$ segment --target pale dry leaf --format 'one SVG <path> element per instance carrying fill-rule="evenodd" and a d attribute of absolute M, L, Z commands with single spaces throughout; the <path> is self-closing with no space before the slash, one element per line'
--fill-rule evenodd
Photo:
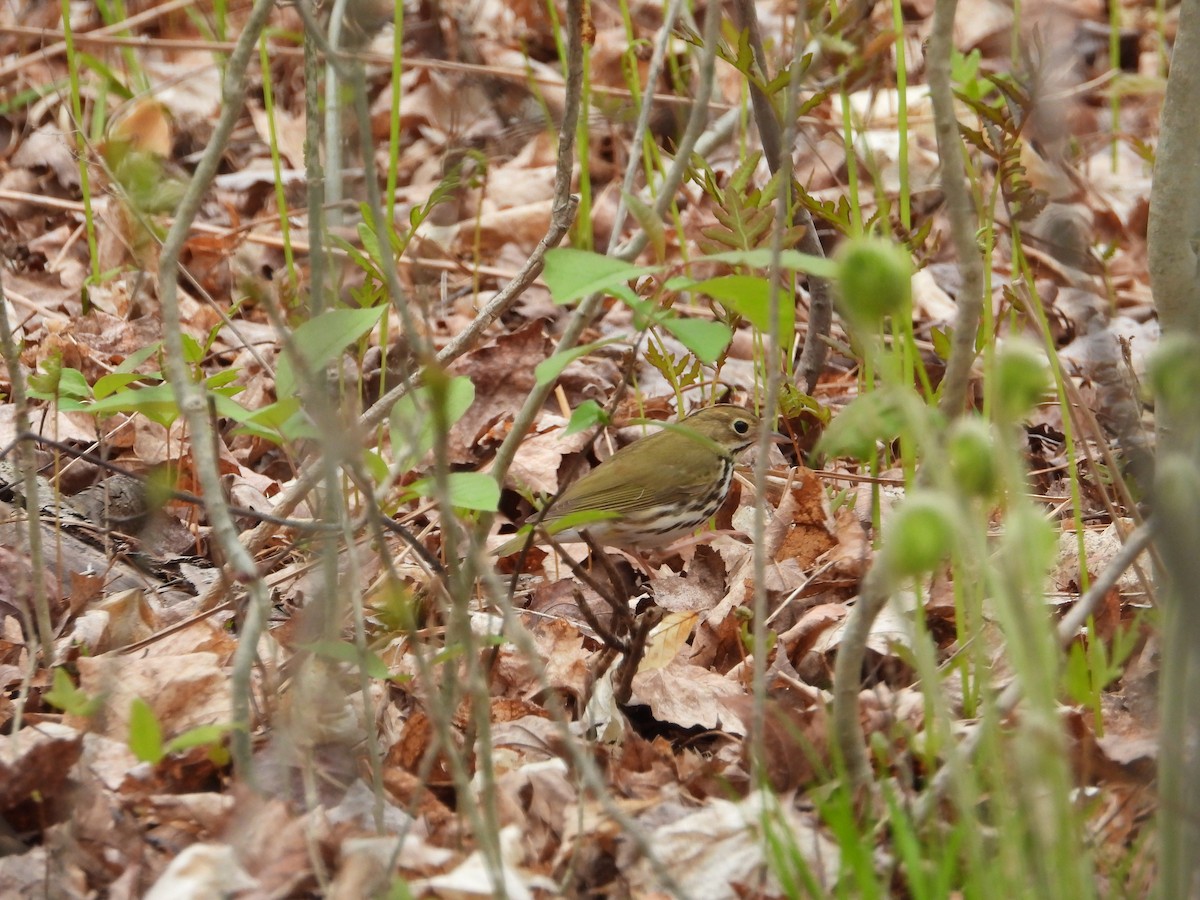
<path fill-rule="evenodd" d="M 235 793 L 238 814 L 233 817 L 225 835 L 228 845 L 238 849 L 237 859 L 253 864 L 261 895 L 278 897 L 293 896 L 300 892 L 300 886 L 313 883 L 312 862 L 309 851 L 313 841 L 320 842 L 330 839 L 330 825 L 320 810 L 307 816 L 297 816 L 285 801 L 275 798 L 267 798 L 249 791 Z"/>
<path fill-rule="evenodd" d="M 371 786 L 360 778 L 353 782 L 337 804 L 326 810 L 326 815 L 331 823 L 352 825 L 365 830 L 372 831 L 378 827 L 376 817 L 377 810 L 381 805 L 381 816 L 383 831 L 389 834 L 403 834 L 414 826 L 414 819 L 405 811 L 384 799 L 383 803 L 377 805 L 377 797 Z"/>
<path fill-rule="evenodd" d="M 1079 534 L 1074 531 L 1064 531 L 1059 534 L 1057 560 L 1047 577 L 1047 590 L 1051 592 L 1079 592 L 1082 582 L 1079 563 Z M 1093 578 L 1105 570 L 1111 559 L 1122 549 L 1124 542 L 1116 525 L 1110 524 L 1101 530 L 1088 529 L 1083 532 L 1083 540 L 1087 569 Z M 1118 591 L 1140 593 L 1142 587 L 1136 571 L 1130 566 L 1117 582 Z M 1144 552 L 1137 560 L 1143 572 L 1149 572 L 1151 568 L 1148 555 Z M 1131 526 L 1127 523 L 1124 530 L 1129 531 Z"/>
<path fill-rule="evenodd" d="M 685 646 L 698 619 L 696 611 L 669 612 L 651 632 L 642 658 L 639 665 L 638 673 L 663 668 L 676 658 Z"/>
<path fill-rule="evenodd" d="M 509 471 L 509 477 L 513 483 L 550 496 L 554 495 L 560 489 L 559 474 L 563 456 L 583 450 L 591 440 L 587 432 L 578 432 L 572 435 L 564 435 L 567 420 L 560 416 L 549 413 L 542 416 L 538 424 L 538 433 L 528 436 L 519 446 Z"/>
<path fill-rule="evenodd" d="M 54 797 L 82 752 L 82 734 L 69 725 L 52 722 L 43 722 L 35 725 L 29 725 L 18 732 L 0 737 L 0 812 L 9 810 L 38 794 L 45 800 Z"/>
<path fill-rule="evenodd" d="M 221 103 L 221 68 L 215 64 L 211 52 L 182 50 L 173 52 L 170 59 L 147 58 L 142 60 L 143 71 L 153 82 L 153 94 L 170 111 L 179 130 L 192 131 L 201 126 L 209 132 Z"/>
<path fill-rule="evenodd" d="M 305 141 L 305 117 L 303 107 L 294 114 L 286 108 L 277 105 L 273 111 L 275 136 L 280 152 L 294 169 L 303 170 L 305 163 L 304 145 Z M 271 125 L 266 110 L 256 103 L 247 104 L 256 131 L 261 141 L 268 146 L 271 144 Z"/>
<path fill-rule="evenodd" d="M 260 883 L 241 866 L 237 853 L 230 845 L 211 843 L 195 843 L 183 850 L 170 864 L 167 869 L 144 896 L 146 900 L 174 900 L 181 897 L 195 898 L 199 900 L 216 900 L 231 893 L 257 889 Z"/>
<path fill-rule="evenodd" d="M 185 794 L 164 793 L 148 795 L 143 800 L 148 810 L 152 810 L 157 821 L 178 823 L 205 835 L 216 835 L 222 832 L 237 809 L 236 800 L 232 795 L 213 792 L 194 792 Z"/>
<path fill-rule="evenodd" d="M 497 210 L 487 214 L 474 221 L 466 220 L 457 228 L 453 248 L 458 252 L 472 252 L 477 240 L 482 240 L 485 246 L 498 248 L 506 244 L 514 243 L 528 251 L 532 250 L 545 234 L 550 224 L 553 200 L 545 200 Z"/>
<path fill-rule="evenodd" d="M 829 889 L 835 884 L 840 867 L 840 853 L 836 844 L 821 832 L 817 817 L 798 813 L 788 803 L 780 803 L 774 796 L 757 792 L 738 803 L 713 797 L 698 811 L 654 830 L 649 838 L 657 856 L 687 895 L 708 900 L 738 900 L 749 892 L 760 897 L 782 897 L 784 892 L 774 877 L 767 851 L 772 842 L 763 824 L 770 820 L 777 838 L 800 853 L 817 884 Z M 662 888 L 649 861 L 640 858 L 628 876 L 634 896 L 644 896 Z"/>
<path fill-rule="evenodd" d="M 631 703 L 648 705 L 656 721 L 671 723 L 686 728 L 697 727 L 716 729 L 735 734 L 744 734 L 746 725 L 735 711 L 731 701 L 745 696 L 746 692 L 742 685 L 708 669 L 678 662 L 667 666 L 640 672 L 634 676 Z"/>
<path fill-rule="evenodd" d="M 701 612 L 711 609 L 719 602 L 724 592 L 724 584 L 713 576 L 710 570 L 693 565 L 683 574 L 678 574 L 666 567 L 659 570 L 653 580 L 653 597 L 656 605 L 670 612 L 678 613 Z"/>
<path fill-rule="evenodd" d="M 98 654 L 142 640 L 153 634 L 162 625 L 157 609 L 147 598 L 143 590 L 130 590 L 104 597 L 94 608 L 109 615 L 107 634 L 109 646 L 94 650 Z"/>
<path fill-rule="evenodd" d="M 824 603 L 811 607 L 804 612 L 793 626 L 779 636 L 779 643 L 788 650 L 788 655 L 795 661 L 796 656 L 805 654 L 813 650 L 820 636 L 843 621 L 851 608 L 843 604 Z"/>
<path fill-rule="evenodd" d="M 1152 163 L 1141 157 L 1133 147 L 1121 141 L 1117 146 L 1115 165 L 1112 146 L 1097 151 L 1084 165 L 1093 189 L 1102 197 L 1104 202 L 1118 217 L 1124 223 L 1130 222 L 1139 205 L 1148 199 L 1152 182 Z"/>
<path fill-rule="evenodd" d="M 914 273 L 912 279 L 912 301 L 914 321 L 938 325 L 953 322 L 957 314 L 957 305 L 947 292 L 937 282 L 928 267 Z"/>
<path fill-rule="evenodd" d="M 78 189 L 80 182 L 80 168 L 73 151 L 75 144 L 73 135 L 65 133 L 54 124 L 44 124 L 25 136 L 11 159 L 11 165 L 26 168 L 50 168 L 61 187 Z"/>
<path fill-rule="evenodd" d="M 558 892 L 554 880 L 520 869 L 524 856 L 519 847 L 522 839 L 521 830 L 514 825 L 502 828 L 499 837 L 502 858 L 501 871 L 495 874 L 481 851 L 474 852 L 450 872 L 413 883 L 412 890 L 418 895 L 427 890 L 436 892 L 436 896 L 458 900 L 477 897 L 490 898 L 497 893 L 493 878 L 498 875 L 502 881 L 504 895 L 515 900 L 533 900 L 535 890 Z"/>
<path fill-rule="evenodd" d="M 9 854 L 0 859 L 0 882 L 13 897 L 36 897 L 45 894 L 46 874 L 51 867 L 62 864 L 62 854 L 55 847 L 53 863 L 50 857 L 51 850 L 44 846 L 34 846 L 26 852 L 15 854 Z M 60 870 L 57 876 L 61 884 L 64 880 L 83 884 L 82 875 L 77 865 L 68 863 L 65 868 L 70 868 L 70 874 Z"/>
<path fill-rule="evenodd" d="M 342 857 L 345 861 L 359 854 L 370 856 L 383 866 L 392 866 L 399 857 L 406 871 L 424 873 L 447 866 L 454 858 L 454 851 L 428 843 L 418 832 L 422 827 L 418 825 L 413 829 L 402 832 L 402 836 L 360 837 L 349 838 L 342 843 Z"/>
<path fill-rule="evenodd" d="M 202 652 L 167 657 L 81 657 L 78 661 L 80 688 L 86 694 L 104 698 L 104 715 L 91 720 L 94 730 L 118 740 L 128 740 L 130 707 L 134 698 L 140 698 L 150 705 L 166 739 L 196 726 L 232 722 L 232 711 L 227 680 L 218 655 Z M 76 717 L 66 716 L 69 723 Z"/>
<path fill-rule="evenodd" d="M 502 803 L 501 810 L 505 821 L 523 829 L 529 858 L 534 859 L 545 858 L 556 850 L 565 827 L 564 813 L 578 801 L 578 792 L 565 761 L 558 757 L 529 763 L 500 775 L 497 782 L 497 790 Z"/>
<path fill-rule="evenodd" d="M 911 648 L 913 639 L 912 610 L 915 605 L 915 598 L 910 592 L 896 592 L 872 623 L 866 646 L 884 658 L 895 657 L 895 647 Z M 847 626 L 847 620 L 843 619 L 831 627 L 821 631 L 812 644 L 813 652 L 821 654 L 834 654 L 839 647 Z"/>

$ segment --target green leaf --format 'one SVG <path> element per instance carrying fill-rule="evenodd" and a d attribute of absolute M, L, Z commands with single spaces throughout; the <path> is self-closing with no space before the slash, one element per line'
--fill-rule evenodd
<path fill-rule="evenodd" d="M 636 328 L 644 329 L 660 323 L 671 315 L 669 311 L 662 308 L 650 301 L 633 296 L 621 298 L 634 312 L 633 323 Z"/>
<path fill-rule="evenodd" d="M 372 261 L 355 246 L 342 238 L 332 234 L 330 239 L 335 248 L 343 251 L 356 267 L 368 273 L 377 273 L 378 269 L 374 265 Z"/>
<path fill-rule="evenodd" d="M 383 305 L 375 308 L 330 310 L 300 325 L 293 334 L 293 341 L 305 364 L 313 371 L 319 370 L 336 357 L 350 344 L 358 340 L 377 324 L 384 310 Z M 276 375 L 276 396 L 282 398 L 296 393 L 295 363 L 288 352 L 279 359 Z"/>
<path fill-rule="evenodd" d="M 779 264 L 782 268 L 831 279 L 837 275 L 838 265 L 834 260 L 813 256 L 792 250 L 783 250 L 780 255 Z M 768 269 L 772 262 L 772 252 L 766 249 L 723 251 L 722 252 L 699 258 L 695 262 L 717 262 L 763 269 Z"/>
<path fill-rule="evenodd" d="M 653 209 L 644 202 L 637 195 L 622 191 L 622 195 L 630 213 L 644 231 L 654 251 L 654 259 L 661 262 L 666 259 L 666 234 L 663 221 L 660 216 L 656 215 Z"/>
<path fill-rule="evenodd" d="M 770 328 L 770 282 L 764 277 L 734 274 L 711 279 L 690 285 L 692 291 L 705 293 L 748 320 L 759 332 L 768 333 Z M 786 344 L 794 332 L 794 306 L 789 295 L 781 290 L 779 308 L 779 326 L 781 343 Z"/>
<path fill-rule="evenodd" d="M 948 360 L 951 353 L 951 346 L 952 330 L 948 328 L 935 327 L 931 327 L 931 338 L 935 354 L 942 360 Z"/>
<path fill-rule="evenodd" d="M 156 342 L 148 346 L 144 347 L 125 358 L 113 371 L 117 373 L 129 373 L 134 371 L 156 353 L 158 353 L 161 347 L 161 342 Z"/>
<path fill-rule="evenodd" d="M 386 461 L 379 452 L 372 450 L 364 450 L 362 454 L 362 461 L 368 473 L 377 485 L 383 483 L 387 477 L 389 469 Z"/>
<path fill-rule="evenodd" d="M 543 386 L 556 380 L 565 368 L 578 359 L 605 345 L 624 340 L 625 336 L 615 336 L 599 341 L 593 342 L 558 352 L 540 363 L 535 368 L 535 378 L 538 386 Z"/>
<path fill-rule="evenodd" d="M 663 326 L 703 362 L 710 365 L 718 359 L 728 346 L 732 338 L 732 331 L 724 323 L 695 319 L 671 318 L 662 322 Z"/>
<path fill-rule="evenodd" d="M 457 508 L 492 512 L 497 511 L 500 497 L 500 487 L 492 476 L 479 472 L 452 472 L 447 475 L 447 487 L 450 504 Z M 429 477 L 416 481 L 407 487 L 418 496 L 433 497 L 436 491 L 435 478 Z"/>
<path fill-rule="evenodd" d="M 370 678 L 388 679 L 391 675 L 386 665 L 378 655 L 368 650 L 365 654 L 360 653 L 358 647 L 345 641 L 325 640 L 299 645 L 304 649 L 322 658 L 350 664 L 361 668 Z"/>
<path fill-rule="evenodd" d="M 252 424 L 265 428 L 277 430 L 281 429 L 301 408 L 301 400 L 294 395 L 275 402 L 255 411 L 244 420 L 243 424 Z"/>
<path fill-rule="evenodd" d="M 83 717 L 89 717 L 99 709 L 99 699 L 91 697 L 75 685 L 66 670 L 60 667 L 54 669 L 52 689 L 44 694 L 43 698 L 46 702 L 68 714 Z"/>
<path fill-rule="evenodd" d="M 82 373 L 74 368 L 63 368 L 58 387 L 58 397 L 63 398 L 68 398 L 84 400 L 91 396 L 91 389 Z"/>
<path fill-rule="evenodd" d="M 559 304 L 571 302 L 594 293 L 609 292 L 623 295 L 629 293 L 626 283 L 645 274 L 657 272 L 659 267 L 636 267 L 629 263 L 596 253 L 569 248 L 554 248 L 547 253 L 543 279 L 549 287 L 554 301 Z"/>
<path fill-rule="evenodd" d="M 201 725 L 184 732 L 169 741 L 162 750 L 164 756 L 190 749 L 194 747 L 208 746 L 220 743 L 228 733 L 236 727 L 231 723 L 221 723 L 219 724 Z"/>
<path fill-rule="evenodd" d="M 437 437 L 435 429 L 436 421 L 430 411 L 434 400 L 430 386 L 424 386 L 398 400 L 391 410 L 389 422 L 393 457 L 398 465 L 405 470 L 412 468 L 433 447 Z M 445 405 L 445 421 L 450 428 L 459 421 L 475 400 L 475 387 L 468 376 L 458 376 L 449 380 L 444 387 Z"/>
<path fill-rule="evenodd" d="M 153 379 L 153 376 L 142 375 L 129 372 L 113 372 L 104 375 L 97 379 L 93 387 L 93 396 L 98 400 L 105 398 L 121 391 L 130 385 L 144 379 Z"/>
<path fill-rule="evenodd" d="M 177 417 L 179 411 L 170 384 L 163 383 L 133 390 L 128 390 L 108 396 L 84 407 L 85 411 L 93 415 L 102 416 L 120 413 L 138 413 L 167 428 Z"/>
<path fill-rule="evenodd" d="M 53 400 L 58 396 L 59 386 L 63 369 L 61 355 L 57 353 L 41 362 L 39 371 L 31 374 L 27 378 L 27 391 L 30 396 L 38 399 Z"/>
<path fill-rule="evenodd" d="M 195 338 L 185 332 L 181 337 L 185 361 L 190 364 L 195 365 L 199 364 L 202 360 L 204 356 L 204 350 L 200 344 Z"/>
<path fill-rule="evenodd" d="M 241 373 L 235 368 L 230 368 L 218 372 L 206 378 L 204 382 L 206 388 L 210 390 L 215 390 L 229 386 L 233 384 Z M 240 393 L 245 388 L 239 385 L 236 392 Z"/>
<path fill-rule="evenodd" d="M 377 236 L 368 223 L 368 221 L 363 221 L 358 224 L 358 232 L 361 243 L 364 249 L 378 268 L 381 264 L 382 255 Z"/>
<path fill-rule="evenodd" d="M 151 707 L 142 698 L 135 698 L 131 704 L 129 724 L 129 748 L 139 760 L 153 764 L 160 762 L 164 756 L 161 728 Z"/>
<path fill-rule="evenodd" d="M 890 388 L 886 387 L 858 397 L 849 404 L 831 421 L 818 442 L 817 452 L 836 457 L 848 456 L 863 461 L 873 460 L 877 451 L 877 444 L 891 442 L 925 408 L 910 388 Z M 927 433 L 918 427 L 914 427 L 916 433 Z"/>
<path fill-rule="evenodd" d="M 609 418 L 604 408 L 594 400 L 586 400 L 573 411 L 569 422 L 564 432 L 564 436 L 570 435 L 585 430 L 594 426 L 608 423 Z"/>
<path fill-rule="evenodd" d="M 240 422 L 234 433 L 254 435 L 277 445 L 283 440 L 289 440 L 301 436 L 296 433 L 299 426 L 308 427 L 312 433 L 304 436 L 316 436 L 308 418 L 302 414 L 300 399 L 294 395 L 275 402 L 255 411 L 249 415 L 235 420 Z"/>

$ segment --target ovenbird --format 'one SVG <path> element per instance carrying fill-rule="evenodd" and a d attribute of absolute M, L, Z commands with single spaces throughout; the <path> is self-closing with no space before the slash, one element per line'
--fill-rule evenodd
<path fill-rule="evenodd" d="M 547 532 L 562 540 L 578 540 L 583 529 L 599 543 L 634 548 L 660 546 L 692 532 L 716 513 L 730 490 L 736 454 L 755 443 L 760 420 L 756 414 L 740 406 L 723 404 L 701 409 L 658 432 L 627 445 L 567 488 L 553 505 L 542 523 Z M 521 534 L 498 549 L 498 555 L 514 554 L 524 543 L 525 534 Z M 785 440 L 776 434 L 774 440 Z"/>

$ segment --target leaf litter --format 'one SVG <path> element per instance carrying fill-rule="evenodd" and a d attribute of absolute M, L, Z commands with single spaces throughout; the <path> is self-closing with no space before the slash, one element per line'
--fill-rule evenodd
<path fill-rule="evenodd" d="M 227 722 L 236 612 L 79 582 L 119 551 L 104 545 L 68 579 L 44 578 L 54 601 L 56 656 L 73 692 L 29 657 L 22 584 L 3 579 L 0 663 L 7 683 L 1 809 L 20 843 L 0 861 L 0 884 L 32 891 L 52 863 L 66 894 L 193 895 L 215 887 L 244 896 L 366 895 L 399 873 L 423 896 L 491 896 L 496 885 L 478 843 L 485 840 L 455 794 L 455 758 L 474 770 L 480 715 L 489 723 L 499 829 L 494 836 L 509 896 L 661 893 L 665 877 L 693 897 L 784 896 L 764 851 L 764 829 L 785 829 L 826 891 L 842 873 L 837 844 L 802 794 L 829 777 L 828 693 L 847 608 L 872 557 L 872 491 L 895 473 L 871 478 L 843 459 L 812 472 L 790 455 L 771 460 L 766 589 L 774 642 L 763 730 L 770 794 L 751 786 L 743 739 L 753 715 L 746 613 L 753 596 L 753 491 L 745 481 L 716 518 L 716 531 L 652 566 L 620 611 L 541 550 L 529 558 L 515 595 L 533 651 L 499 642 L 490 667 L 492 697 L 482 712 L 464 701 L 445 729 L 437 724 L 438 685 L 423 674 L 445 625 L 418 613 L 425 587 L 401 544 L 388 545 L 408 582 L 396 585 L 379 564 L 340 564 L 345 583 L 372 596 L 364 628 L 389 639 L 378 652 L 387 673 L 364 696 L 357 667 L 310 644 L 289 607 L 305 605 L 305 546 L 277 538 L 260 561 L 280 592 L 271 635 L 260 641 L 252 731 L 269 790 L 265 797 L 234 781 L 221 738 L 146 763 L 131 752 L 131 701 L 145 700 L 164 740 Z M 499 72 L 486 77 L 425 66 L 446 56 L 447 22 L 407 20 L 397 197 L 402 217 L 432 196 L 463 147 L 484 154 L 487 175 L 460 183 L 425 249 L 450 265 L 434 270 L 409 257 L 401 268 L 436 348 L 466 326 L 503 280 L 472 272 L 470 259 L 506 272 L 521 264 L 549 222 L 553 152 L 545 124 L 561 112 L 561 75 L 525 54 L 553 51 L 553 33 L 540 6 L 480 3 L 472 45 L 457 48 L 463 61 Z M 4 282 L 27 376 L 59 365 L 79 370 L 89 385 L 162 336 L 154 293 L 157 250 L 120 184 L 101 174 L 99 267 L 121 277 L 85 284 L 92 262 L 80 234 L 80 171 L 62 91 L 20 112 L 23 130 L 0 169 L 0 228 L 13 261 Z M 1114 317 L 1088 254 L 1040 258 L 1039 291 L 1065 299 L 1055 322 L 1069 376 L 1093 408 L 1104 409 L 1105 366 L 1135 372 L 1157 338 L 1146 274 L 1144 230 L 1149 184 L 1145 160 L 1124 143 L 1114 162 L 1105 143 L 1071 169 L 1024 156 L 1033 180 L 1052 200 L 1042 237 L 1104 246 Z M 260 292 L 293 298 L 271 179 L 226 181 L 206 203 L 182 261 L 195 278 L 183 297 L 184 329 L 205 350 L 195 364 L 205 376 L 235 370 L 236 395 L 252 410 L 272 402 L 278 345 Z M 530 512 L 529 493 L 550 494 L 610 450 L 566 431 L 566 414 L 587 399 L 604 404 L 631 372 L 638 392 L 616 408 L 616 422 L 667 417 L 674 389 L 663 367 L 689 364 L 688 349 L 664 331 L 651 354 L 620 345 L 571 363 L 519 454 L 500 508 L 518 520 Z M 1080 704 L 1064 713 L 1078 779 L 1102 797 L 1092 818 L 1097 843 L 1122 848 L 1141 833 L 1157 751 L 1153 721 L 1154 637 L 1134 647 L 1125 679 L 1103 694 L 1102 725 Z M 552 349 L 564 314 L 536 284 L 479 345 L 450 367 L 473 382 L 476 396 L 446 442 L 451 466 L 486 470 Z M 874 624 L 861 716 L 868 733 L 920 732 L 925 712 L 910 660 L 913 620 L 922 619 L 946 660 L 957 652 L 951 584 L 906 596 Z M 126 411 L 98 418 L 41 404 L 34 413 L 42 435 L 84 450 L 101 443 L 115 462 L 134 471 L 169 462 L 192 491 L 187 437 L 180 425 Z M 210 137 L 220 98 L 211 54 L 163 46 L 140 61 L 171 136 L 168 162 L 186 169 Z M 222 472 L 237 506 L 267 510 L 293 477 L 292 460 L 261 435 L 228 427 L 219 434 Z M 931 345 L 952 320 L 957 283 L 942 215 L 932 207 L 924 263 L 914 282 L 914 330 Z M 896 93 L 872 84 L 848 96 L 861 130 L 855 158 L 884 191 L 897 185 Z M 796 162 L 814 196 L 836 200 L 846 189 L 838 103 L 827 96 L 810 111 L 815 136 Z M 588 160 L 601 244 L 629 137 L 627 98 L 593 113 L 600 140 Z M 1059 407 L 1043 407 L 1029 428 L 1030 488 L 1061 514 L 1069 458 Z M 270 60 L 278 97 L 274 125 L 286 164 L 303 166 L 302 57 L 285 53 Z M 1101 464 L 1085 466 L 1085 557 L 1093 577 L 1119 544 Z M 982 50 L 985 67 L 1005 69 L 1010 21 L 991 3 L 960 3 L 959 46 Z M 596 630 L 663 610 L 645 636 L 627 704 L 614 702 L 615 645 Z M 256 100 L 227 159 L 230 175 L 268 169 L 269 115 Z M 915 87 L 909 93 L 911 186 L 937 183 L 928 105 Z M 703 371 L 745 399 L 757 384 L 751 328 L 742 322 L 720 370 Z M 669 252 L 691 251 L 718 219 L 704 194 L 689 184 Z M 1105 23 L 1099 4 L 1023 4 L 1022 14 L 1070 34 Z M 623 89 L 624 24 L 600 26 L 593 49 L 598 87 Z M 1097 619 L 1108 641 L 1148 602 L 1131 573 Z M 1065 529 L 1048 589 L 1073 599 L 1083 588 L 1075 533 Z M 847 357 L 836 357 L 816 395 L 835 414 L 859 389 Z M 436 552 L 445 525 L 428 503 L 411 499 L 396 513 Z M 200 510 L 176 503 L 167 507 L 200 556 L 217 563 Z M 1061 107 L 1075 133 L 1099 134 L 1100 106 L 1079 94 Z M 1129 132 L 1152 142 L 1158 107 L 1137 97 L 1121 106 Z M 50 86 L 66 75 L 64 60 L 22 57 L 23 85 Z M 637 333 L 636 316 L 617 303 L 584 341 Z M 146 35 L 201 39 L 188 19 L 164 14 Z M 740 165 L 735 141 L 716 147 L 705 162 L 724 178 Z M 392 91 L 382 70 L 372 75 L 375 125 L 385 124 Z M 607 796 L 601 796 L 568 747 L 583 738 Z M 382 358 L 406 342 L 394 324 L 367 339 Z M 1013 276 L 1011 250 L 1002 242 L 995 250 L 996 285 Z M 1152 71 L 1149 24 L 1132 17 L 1144 40 L 1134 68 Z M 738 102 L 743 83 L 726 67 L 720 74 L 725 103 Z M 910 3 L 909 38 L 925 36 L 928 11 Z M 1071 83 L 1082 83 L 1099 63 L 1076 52 Z M 651 37 L 658 8 L 641 3 L 635 28 Z M 12 734 L 16 690 L 29 690 L 21 729 Z M 16 436 L 8 407 L 0 408 L 6 445 Z M 480 635 L 501 634 L 503 622 L 478 619 Z M 949 678 L 946 699 L 962 712 L 963 694 Z M 1008 314 L 1011 300 L 997 287 L 993 314 Z M 1102 429 L 1081 439 L 1097 450 L 1111 439 Z M 372 752 L 380 758 L 382 790 L 372 790 Z M 389 59 L 388 32 L 366 48 Z M 279 10 L 276 24 L 300 29 L 292 11 Z M 347 266 L 347 293 L 368 283 Z M 362 740 L 368 710 L 379 746 Z M 775 4 L 762 4 L 764 21 L 778 27 Z M 293 217 L 304 195 L 286 191 Z M 529 64 L 543 96 L 525 81 Z M 442 659 L 449 680 L 463 670 Z"/>

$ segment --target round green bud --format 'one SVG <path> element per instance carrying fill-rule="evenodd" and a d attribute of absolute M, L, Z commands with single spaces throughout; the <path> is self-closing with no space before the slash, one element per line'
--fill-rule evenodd
<path fill-rule="evenodd" d="M 1175 452 L 1165 452 L 1158 461 L 1155 474 L 1156 515 L 1172 529 L 1178 528 L 1178 523 L 1187 523 L 1189 529 L 1195 521 L 1195 510 L 1200 507 L 1200 477 L 1193 462 L 1186 455 Z"/>
<path fill-rule="evenodd" d="M 837 255 L 840 296 L 845 313 L 854 321 L 866 326 L 876 326 L 887 316 L 899 314 L 908 309 L 911 297 L 912 262 L 908 253 L 904 248 L 886 240 L 869 237 L 860 237 L 848 241 L 839 248 Z"/>
<path fill-rule="evenodd" d="M 1194 414 L 1200 398 L 1196 388 L 1200 383 L 1200 342 L 1188 335 L 1176 334 L 1164 336 L 1150 358 L 1148 366 L 1149 382 L 1157 400 L 1166 410 Z"/>
<path fill-rule="evenodd" d="M 996 492 L 999 476 L 991 430 L 987 422 L 975 415 L 958 419 L 952 426 L 947 447 L 950 468 L 956 487 L 972 497 L 991 498 Z"/>
<path fill-rule="evenodd" d="M 1015 337 L 1006 340 L 996 355 L 994 369 L 997 409 L 1004 421 L 1015 421 L 1025 416 L 1046 393 L 1050 385 L 1050 377 L 1044 353 L 1038 346 L 1023 338 Z"/>
<path fill-rule="evenodd" d="M 1037 591 L 1045 574 L 1050 568 L 1057 554 L 1058 528 L 1048 521 L 1041 511 L 1028 504 L 1018 503 L 1011 508 L 1005 518 L 999 545 L 998 559 L 1002 561 L 1012 581 L 1012 585 L 1020 590 Z"/>
<path fill-rule="evenodd" d="M 947 557 L 952 549 L 955 532 L 955 516 L 953 506 L 946 498 L 931 492 L 919 491 L 911 494 L 895 512 L 885 535 L 882 551 L 891 571 L 901 576 L 915 576 L 935 570 Z"/>

